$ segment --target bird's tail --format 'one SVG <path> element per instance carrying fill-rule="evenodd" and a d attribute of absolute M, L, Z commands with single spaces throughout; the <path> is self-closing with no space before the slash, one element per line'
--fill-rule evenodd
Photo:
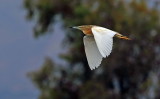
<path fill-rule="evenodd" d="M 115 36 L 121 39 L 130 40 L 132 40 L 126 36 L 121 35 L 123 34 L 117 33 L 116 32 Z"/>

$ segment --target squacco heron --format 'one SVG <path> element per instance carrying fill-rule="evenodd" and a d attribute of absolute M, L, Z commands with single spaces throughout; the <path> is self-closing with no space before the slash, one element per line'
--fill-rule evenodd
<path fill-rule="evenodd" d="M 84 41 L 85 51 L 89 66 L 91 70 L 92 70 L 100 66 L 102 59 L 108 57 L 110 54 L 112 50 L 113 42 L 113 37 L 116 37 L 122 39 L 129 40 L 131 39 L 127 37 L 122 35 L 122 34 L 116 32 L 99 26 L 91 25 L 81 25 L 83 26 L 78 26 L 70 27 L 76 29 L 83 31 L 82 32 L 87 36 L 84 36 L 83 41 Z"/>

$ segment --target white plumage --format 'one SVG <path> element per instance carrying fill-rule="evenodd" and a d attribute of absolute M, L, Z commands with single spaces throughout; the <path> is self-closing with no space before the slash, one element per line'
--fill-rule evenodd
<path fill-rule="evenodd" d="M 101 62 L 103 57 L 106 58 L 104 57 L 109 56 L 112 50 L 113 42 L 113 36 L 117 33 L 115 32 L 110 30 L 102 27 L 95 26 L 91 28 L 93 35 L 94 36 L 85 36 L 84 38 L 84 42 L 85 50 L 89 66 L 91 70 L 95 69 L 96 68 L 100 65 Z"/>
<path fill-rule="evenodd" d="M 83 40 L 84 42 L 85 49 L 86 55 L 90 69 L 92 70 L 98 67 L 101 63 L 103 57 L 102 56 L 98 49 L 97 45 L 93 36 L 84 36 Z"/>
<path fill-rule="evenodd" d="M 124 36 L 121 34 L 103 27 L 92 25 L 82 25 L 80 26 L 75 26 L 70 28 L 72 28 L 80 30 L 86 35 L 83 39 L 85 48 L 86 55 L 90 69 L 92 70 L 98 67 L 101 63 L 102 59 L 109 56 L 112 50 L 113 42 L 113 38 L 114 36 L 118 38 L 128 40 L 132 40 L 126 36 Z"/>
<path fill-rule="evenodd" d="M 105 28 L 99 27 L 93 27 L 92 30 L 96 43 L 100 52 L 103 57 L 109 56 L 112 50 L 113 42 L 113 36 L 117 33 L 115 32 Z"/>

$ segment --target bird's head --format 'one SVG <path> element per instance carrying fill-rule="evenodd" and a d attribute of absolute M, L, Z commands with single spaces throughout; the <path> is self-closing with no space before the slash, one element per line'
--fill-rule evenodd
<path fill-rule="evenodd" d="M 80 26 L 74 26 L 69 28 L 71 28 L 80 30 L 85 34 L 92 34 L 91 29 L 94 25 L 82 25 Z"/>
<path fill-rule="evenodd" d="M 82 31 L 86 30 L 90 30 L 94 25 L 83 25 L 79 26 L 74 26 L 69 28 L 77 29 Z"/>

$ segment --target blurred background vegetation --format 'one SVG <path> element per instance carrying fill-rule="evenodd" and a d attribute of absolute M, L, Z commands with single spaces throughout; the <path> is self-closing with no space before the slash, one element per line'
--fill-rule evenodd
<path fill-rule="evenodd" d="M 39 99 L 107 99 L 160 99 L 160 67 L 160 22 L 159 1 L 155 2 L 154 5 L 150 5 L 151 0 L 24 0 L 24 7 L 26 8 L 27 14 L 26 18 L 36 22 L 36 24 L 33 28 L 34 37 L 37 38 L 41 36 L 46 35 L 51 32 L 50 29 L 55 22 L 57 16 L 63 23 L 63 27 L 65 31 L 65 36 L 64 43 L 61 45 L 67 47 L 67 52 L 59 55 L 59 57 L 68 63 L 64 66 L 60 66 L 50 58 L 46 58 L 45 62 L 39 70 L 28 73 L 29 77 L 40 91 Z M 117 39 L 114 39 L 114 43 L 113 50 L 110 56 L 102 62 L 101 66 L 97 69 L 92 71 L 89 68 L 86 58 L 84 50 L 83 41 L 83 34 L 78 31 L 68 29 L 69 26 L 85 25 L 90 24 L 102 26 L 112 30 L 117 31 L 122 34 L 128 36 L 134 40 L 130 41 L 126 41 Z"/>

